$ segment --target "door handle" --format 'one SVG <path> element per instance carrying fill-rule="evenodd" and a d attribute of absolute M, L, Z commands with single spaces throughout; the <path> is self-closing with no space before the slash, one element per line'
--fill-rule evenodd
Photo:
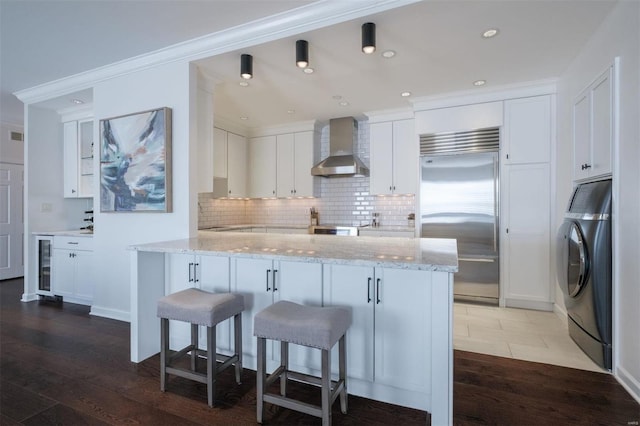
<path fill-rule="evenodd" d="M 188 266 L 188 282 L 193 282 L 194 280 L 192 274 L 192 272 L 193 262 L 190 262 Z"/>
<path fill-rule="evenodd" d="M 197 270 L 198 263 L 194 263 L 193 270 L 194 282 L 199 282 Z"/>
<path fill-rule="evenodd" d="M 271 289 L 269 285 L 269 274 L 271 273 L 271 269 L 267 269 L 266 272 L 266 291 L 270 291 Z"/>
<path fill-rule="evenodd" d="M 278 290 L 276 286 L 276 273 L 279 271 L 276 269 L 273 270 L 272 278 L 273 290 L 274 292 Z"/>
<path fill-rule="evenodd" d="M 379 285 L 381 280 L 382 279 L 378 278 L 376 280 L 376 304 L 380 304 L 381 301 L 380 296 L 380 292 Z"/>
<path fill-rule="evenodd" d="M 369 303 L 372 301 L 370 291 L 371 293 L 371 284 L 372 278 L 370 277 L 368 278 L 367 289 L 367 303 Z"/>

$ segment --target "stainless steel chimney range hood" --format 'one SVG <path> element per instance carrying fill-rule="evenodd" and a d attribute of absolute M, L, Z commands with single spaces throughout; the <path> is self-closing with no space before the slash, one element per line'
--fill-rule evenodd
<path fill-rule="evenodd" d="M 369 176 L 369 170 L 359 158 L 354 153 L 354 148 L 358 133 L 358 122 L 352 117 L 343 117 L 341 118 L 331 119 L 329 123 L 330 128 L 329 145 L 330 153 L 328 157 L 317 164 L 311 169 L 312 176 L 332 177 Z"/>

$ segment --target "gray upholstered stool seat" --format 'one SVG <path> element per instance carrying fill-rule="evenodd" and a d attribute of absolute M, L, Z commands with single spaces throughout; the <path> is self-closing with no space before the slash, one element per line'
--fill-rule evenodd
<path fill-rule="evenodd" d="M 165 392 L 167 379 L 169 374 L 186 378 L 207 384 L 209 406 L 213 406 L 213 400 L 215 393 L 215 383 L 217 373 L 235 364 L 236 374 L 236 380 L 239 385 L 242 368 L 242 361 L 241 314 L 244 309 L 244 297 L 238 294 L 228 293 L 211 293 L 199 289 L 191 288 L 162 297 L 157 304 L 157 315 L 161 320 L 161 390 Z M 173 354 L 169 354 L 169 319 L 191 323 L 191 344 Z M 231 356 L 216 354 L 216 325 L 232 317 L 234 318 L 234 349 L 235 353 Z M 203 351 L 198 349 L 198 326 L 207 326 L 207 350 Z M 187 354 L 191 353 L 191 368 L 187 369 L 172 366 L 173 362 Z M 197 372 L 197 362 L 199 356 L 207 356 L 207 374 Z"/>
<path fill-rule="evenodd" d="M 346 359 L 346 332 L 352 321 L 351 311 L 346 308 L 334 307 L 314 307 L 302 305 L 287 301 L 280 301 L 259 312 L 254 318 L 254 335 L 258 338 L 257 393 L 257 421 L 262 424 L 264 402 L 267 402 L 313 415 L 321 418 L 324 425 L 331 424 L 331 404 L 340 396 L 342 413 L 347 413 Z M 288 343 L 301 345 L 320 349 L 322 354 L 321 378 L 288 370 Z M 322 405 L 318 407 L 286 397 L 286 383 L 289 378 L 321 386 L 321 395 Z M 266 339 L 276 340 L 280 341 L 281 353 L 280 366 L 270 375 L 266 377 Z M 337 381 L 331 381 L 331 348 L 339 342 L 339 377 Z M 268 386 L 280 378 L 280 395 L 267 392 Z"/>

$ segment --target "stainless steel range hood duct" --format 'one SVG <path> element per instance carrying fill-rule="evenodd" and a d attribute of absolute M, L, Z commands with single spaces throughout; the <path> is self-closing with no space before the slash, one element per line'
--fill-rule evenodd
<path fill-rule="evenodd" d="M 311 174 L 315 176 L 330 177 L 369 176 L 369 170 L 359 158 L 354 153 L 354 148 L 358 133 L 358 122 L 352 117 L 344 117 L 329 120 L 330 129 L 329 147 L 330 153 L 328 157 L 317 164 L 311 169 Z"/>

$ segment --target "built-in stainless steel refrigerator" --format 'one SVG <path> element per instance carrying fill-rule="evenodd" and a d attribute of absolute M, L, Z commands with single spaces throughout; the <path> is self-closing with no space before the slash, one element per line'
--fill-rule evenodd
<path fill-rule="evenodd" d="M 420 221 L 421 225 L 421 237 L 446 238 L 455 238 L 458 244 L 459 272 L 454 275 L 454 297 L 458 300 L 468 300 L 493 304 L 498 304 L 499 296 L 499 177 L 499 159 L 498 152 L 470 152 L 441 149 L 433 151 L 438 155 L 421 155 Z"/>

